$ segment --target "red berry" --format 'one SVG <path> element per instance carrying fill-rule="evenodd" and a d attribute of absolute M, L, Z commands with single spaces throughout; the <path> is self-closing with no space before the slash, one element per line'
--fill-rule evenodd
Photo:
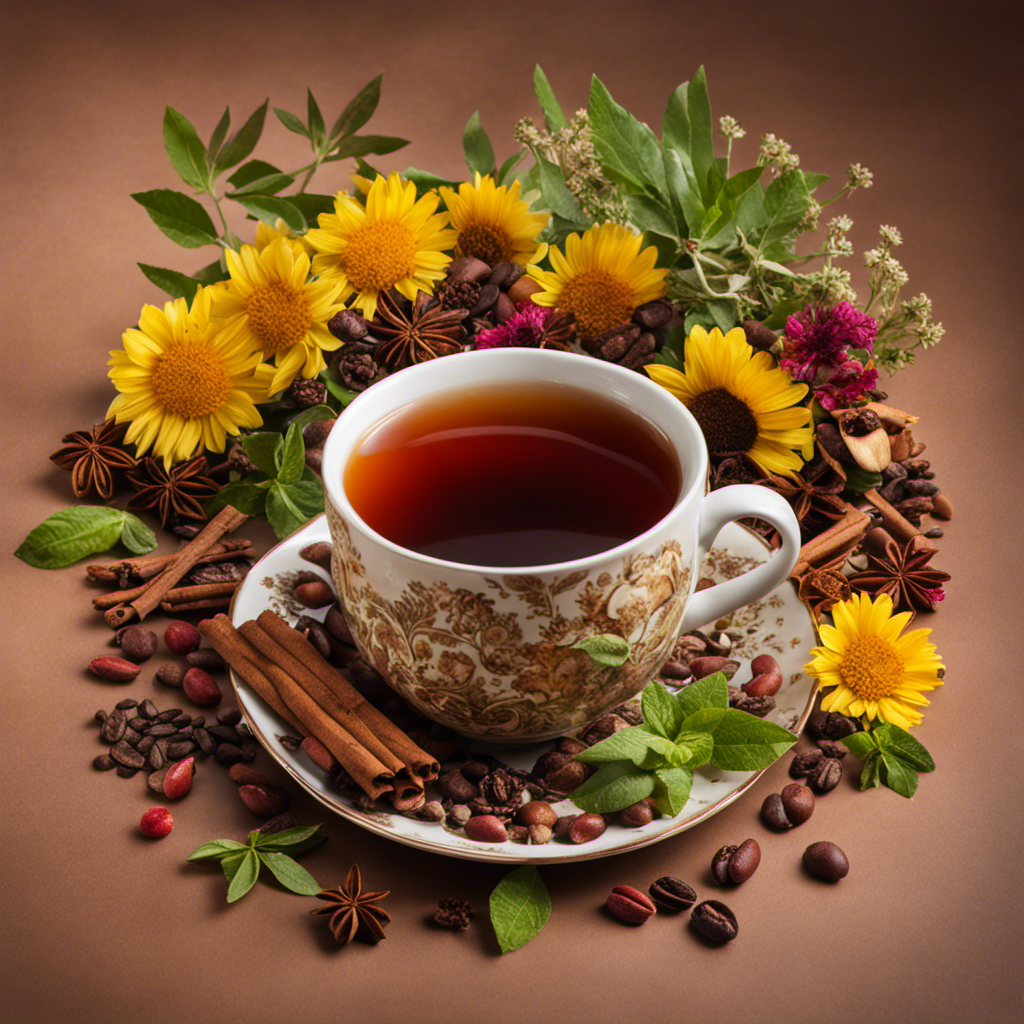
<path fill-rule="evenodd" d="M 188 794 L 191 788 L 194 771 L 194 757 L 188 757 L 182 761 L 172 765 L 168 769 L 163 781 L 163 794 L 169 799 L 178 799 Z"/>
<path fill-rule="evenodd" d="M 201 642 L 201 636 L 197 628 L 192 624 L 182 621 L 177 621 L 170 623 L 163 636 L 167 647 L 173 652 L 182 656 L 198 649 Z"/>
<path fill-rule="evenodd" d="M 151 807 L 142 815 L 140 826 L 142 833 L 149 838 L 157 839 L 165 837 L 173 830 L 173 817 L 165 807 Z"/>
<path fill-rule="evenodd" d="M 216 681 L 206 672 L 198 668 L 192 668 L 185 675 L 183 679 L 183 689 L 186 696 L 196 704 L 202 706 L 212 706 L 218 704 L 222 698 L 222 693 Z"/>

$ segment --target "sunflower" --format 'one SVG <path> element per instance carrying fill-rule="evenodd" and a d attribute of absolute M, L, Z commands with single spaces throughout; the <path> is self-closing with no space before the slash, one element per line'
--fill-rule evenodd
<path fill-rule="evenodd" d="M 536 237 L 547 225 L 551 215 L 544 213 L 530 213 L 528 204 L 520 199 L 520 184 L 517 180 L 510 186 L 497 186 L 492 175 L 482 176 L 476 171 L 473 183 L 466 182 L 459 185 L 458 192 L 448 187 L 440 187 L 439 191 L 449 212 L 452 224 L 457 233 L 456 257 L 474 257 L 493 267 L 502 262 L 514 262 L 525 265 L 539 261 L 546 254 L 547 245 L 536 241 Z"/>
<path fill-rule="evenodd" d="M 326 323 L 344 307 L 337 297 L 342 288 L 339 282 L 320 279 L 308 281 L 310 258 L 289 239 L 278 236 L 259 253 L 254 246 L 242 245 L 238 253 L 227 249 L 225 256 L 231 280 L 229 286 L 213 293 L 212 314 L 229 342 L 249 350 L 260 349 L 265 360 L 273 357 L 277 368 L 270 385 L 271 396 L 282 390 L 297 376 L 315 377 L 326 367 L 323 352 L 336 350 L 342 343 L 327 330 Z"/>
<path fill-rule="evenodd" d="M 319 229 L 310 230 L 305 237 L 318 253 L 313 257 L 312 272 L 327 281 L 341 283 L 341 300 L 356 296 L 352 304 L 369 319 L 375 314 L 378 294 L 393 287 L 411 301 L 421 289 L 432 294 L 434 283 L 441 279 L 451 258 L 444 250 L 450 250 L 456 242 L 456 233 L 448 227 L 448 215 L 435 213 L 439 200 L 435 192 L 416 200 L 416 187 L 394 172 L 385 178 L 379 175 L 367 192 L 365 208 L 346 193 L 338 193 L 335 199 L 335 213 L 319 215 Z"/>
<path fill-rule="evenodd" d="M 227 435 L 263 424 L 255 403 L 266 401 L 271 368 L 260 364 L 261 356 L 242 341 L 217 333 L 210 323 L 211 288 L 199 288 L 190 309 L 183 298 L 166 303 L 163 310 L 147 304 L 140 313 L 139 326 L 123 332 L 123 350 L 111 351 L 109 376 L 119 392 L 106 413 L 120 422 L 131 421 L 124 440 L 137 446 L 138 455 L 151 448 L 155 456 L 163 458 L 165 467 L 190 457 L 202 448 L 223 452 Z"/>
<path fill-rule="evenodd" d="M 261 221 L 257 223 L 252 243 L 258 253 L 262 253 L 265 248 L 272 242 L 280 238 L 286 239 L 297 254 L 304 253 L 311 257 L 316 253 L 309 243 L 305 235 L 299 236 L 294 235 L 289 227 L 281 218 L 277 218 L 273 226 Z"/>
<path fill-rule="evenodd" d="M 879 595 L 873 602 L 867 594 L 856 594 L 848 600 L 835 604 L 831 611 L 835 626 L 823 625 L 818 629 L 823 646 L 811 649 L 812 660 L 804 667 L 807 672 L 820 680 L 822 687 L 835 687 L 822 700 L 821 709 L 856 716 L 865 715 L 870 722 L 877 718 L 908 729 L 920 723 L 922 716 L 917 708 L 930 704 L 921 694 L 943 684 L 938 671 L 944 667 L 928 638 L 932 630 L 919 629 L 900 635 L 912 617 L 911 611 L 894 615 L 892 601 L 888 594 Z"/>
<path fill-rule="evenodd" d="M 553 271 L 545 271 L 531 265 L 527 273 L 545 289 L 530 296 L 534 303 L 574 314 L 580 336 L 589 339 L 630 320 L 637 306 L 665 295 L 665 269 L 656 269 L 657 250 L 652 246 L 640 251 L 641 239 L 628 228 L 611 223 L 587 229 L 582 236 L 573 232 L 566 240 L 564 254 L 554 246 L 549 253 Z"/>
<path fill-rule="evenodd" d="M 796 404 L 807 395 L 807 384 L 794 384 L 788 373 L 776 367 L 769 353 L 753 351 L 742 328 L 731 329 L 724 337 L 717 327 L 709 333 L 695 325 L 688 336 L 684 352 L 684 371 L 656 363 L 645 367 L 649 377 L 679 398 L 696 418 L 704 434 L 711 456 L 747 454 L 765 470 L 784 474 L 798 470 L 813 454 L 812 411 Z M 792 450 L 800 450 L 802 458 Z"/>

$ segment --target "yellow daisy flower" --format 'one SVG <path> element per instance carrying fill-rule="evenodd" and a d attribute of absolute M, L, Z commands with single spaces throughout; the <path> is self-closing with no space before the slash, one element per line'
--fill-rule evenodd
<path fill-rule="evenodd" d="M 555 246 L 549 252 L 553 270 L 545 271 L 531 265 L 527 273 L 545 289 L 530 296 L 534 303 L 574 314 L 580 338 L 589 339 L 630 320 L 636 307 L 664 295 L 666 269 L 656 269 L 657 250 L 651 246 L 641 251 L 641 238 L 625 226 L 609 223 L 587 229 L 582 236 L 573 232 L 566 240 L 564 254 Z"/>
<path fill-rule="evenodd" d="M 440 198 L 433 192 L 416 201 L 414 185 L 393 172 L 386 179 L 380 175 L 369 189 L 364 207 L 344 192 L 335 197 L 335 213 L 319 215 L 319 228 L 310 230 L 306 237 L 317 253 L 312 262 L 312 272 L 325 280 L 342 284 L 341 300 L 356 295 L 352 304 L 368 318 L 374 315 L 379 294 L 393 287 L 411 301 L 419 290 L 432 293 L 434 284 L 442 278 L 451 257 L 445 250 L 453 249 L 457 234 L 448 227 L 448 215 L 435 213 Z"/>
<path fill-rule="evenodd" d="M 804 667 L 807 672 L 820 680 L 822 687 L 834 688 L 822 700 L 822 709 L 854 716 L 866 716 L 870 722 L 877 718 L 907 729 L 920 723 L 923 715 L 916 709 L 930 704 L 922 694 L 943 684 L 937 672 L 944 667 L 933 644 L 927 642 L 931 629 L 919 629 L 900 635 L 912 617 L 912 611 L 894 615 L 890 596 L 882 593 L 873 602 L 867 594 L 858 594 L 831 609 L 834 626 L 820 625 L 819 633 L 823 646 L 811 649 L 812 660 Z"/>
<path fill-rule="evenodd" d="M 799 469 L 813 454 L 812 414 L 808 408 L 796 405 L 807 395 L 807 385 L 794 383 L 788 373 L 776 367 L 769 353 L 753 351 L 742 328 L 731 329 L 724 337 L 717 327 L 709 333 L 695 325 L 688 336 L 684 352 L 684 371 L 656 363 L 644 367 L 651 378 L 682 401 L 700 424 L 712 456 L 747 454 L 765 470 L 785 474 Z"/>
<path fill-rule="evenodd" d="M 439 189 L 457 234 L 456 257 L 474 257 L 493 267 L 502 262 L 514 262 L 525 265 L 538 262 L 547 253 L 547 244 L 536 242 L 536 237 L 547 225 L 551 215 L 544 213 L 530 213 L 528 204 L 520 199 L 520 184 L 517 180 L 510 186 L 497 186 L 492 175 L 482 176 L 475 171 L 473 183 L 466 182 L 459 185 L 458 191 L 443 186 Z"/>
<path fill-rule="evenodd" d="M 143 306 L 138 327 L 123 332 L 123 349 L 111 351 L 109 377 L 119 392 L 106 412 L 120 423 L 131 421 L 124 440 L 136 444 L 139 455 L 151 448 L 155 457 L 163 457 L 165 468 L 192 456 L 200 449 L 224 452 L 227 436 L 263 424 L 255 403 L 267 401 L 271 367 L 260 366 L 260 353 L 215 331 L 210 322 L 211 288 L 199 288 L 190 309 L 183 298 L 166 303 L 162 310 L 152 305 Z"/>
<path fill-rule="evenodd" d="M 261 349 L 264 360 L 273 357 L 277 368 L 270 385 L 271 396 L 282 390 L 298 376 L 314 377 L 326 367 L 323 352 L 336 350 L 342 343 L 327 330 L 326 323 L 344 307 L 338 296 L 342 286 L 337 280 L 309 280 L 310 258 L 285 237 L 272 240 L 261 253 L 253 246 L 243 245 L 238 253 L 226 249 L 225 256 L 231 280 L 229 286 L 216 292 L 212 301 L 212 311 L 229 343 L 248 350 Z"/>
<path fill-rule="evenodd" d="M 308 242 L 306 236 L 297 236 L 292 234 L 291 230 L 283 219 L 277 218 L 273 226 L 261 221 L 257 223 L 252 243 L 257 252 L 261 253 L 272 242 L 280 238 L 286 239 L 297 254 L 305 254 L 311 257 L 315 254 L 315 250 Z"/>

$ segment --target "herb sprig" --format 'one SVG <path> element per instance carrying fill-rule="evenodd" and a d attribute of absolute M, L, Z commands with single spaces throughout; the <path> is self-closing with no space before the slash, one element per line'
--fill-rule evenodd
<path fill-rule="evenodd" d="M 498 884 L 490 896 L 489 907 L 492 924 L 502 953 L 510 952 L 524 945 L 539 933 L 549 919 L 552 908 L 550 897 L 537 869 L 532 866 L 524 866 L 510 872 Z"/>
<path fill-rule="evenodd" d="M 142 555 L 157 547 L 157 536 L 142 520 L 128 512 L 104 506 L 79 505 L 66 508 L 53 514 L 32 530 L 14 553 L 19 559 L 36 568 L 52 569 L 65 567 L 89 555 L 108 550 L 119 542 L 133 555 Z"/>
<path fill-rule="evenodd" d="M 907 731 L 896 725 L 879 721 L 868 731 L 854 733 L 840 740 L 854 756 L 863 761 L 860 783 L 861 791 L 884 785 L 905 798 L 912 798 L 918 786 L 920 773 L 929 773 L 935 770 L 935 763 L 926 748 Z"/>

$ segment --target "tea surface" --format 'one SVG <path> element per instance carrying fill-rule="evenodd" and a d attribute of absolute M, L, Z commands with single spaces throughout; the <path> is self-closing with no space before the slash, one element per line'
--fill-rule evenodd
<path fill-rule="evenodd" d="M 343 487 L 356 512 L 376 531 L 402 547 L 454 562 L 501 567 L 545 565 L 588 556 L 618 545 L 646 531 L 668 513 L 680 492 L 681 474 L 678 459 L 665 436 L 652 424 L 616 402 L 557 384 L 508 384 L 457 392 L 402 408 L 373 427 L 358 443 L 344 470 Z"/>

